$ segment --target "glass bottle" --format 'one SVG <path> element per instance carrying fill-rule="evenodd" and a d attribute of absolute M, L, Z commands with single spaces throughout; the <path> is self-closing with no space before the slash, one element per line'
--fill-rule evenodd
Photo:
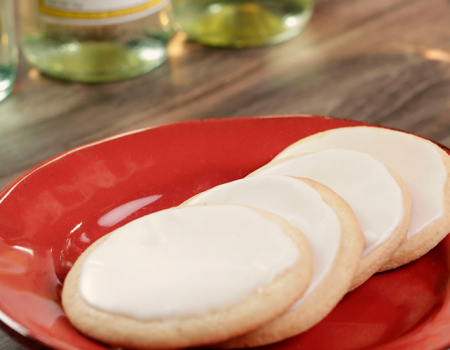
<path fill-rule="evenodd" d="M 20 4 L 22 51 L 28 63 L 47 75 L 66 80 L 85 82 L 101 82 L 118 80 L 133 77 L 148 72 L 166 60 L 166 51 L 167 43 L 171 36 L 171 7 L 170 0 L 113 0 L 20 0 Z"/>
<path fill-rule="evenodd" d="M 12 90 L 16 75 L 16 71 L 18 60 L 18 52 L 15 38 L 14 17 L 14 4 L 13 0 L 0 0 L 0 101 L 7 97 Z"/>
<path fill-rule="evenodd" d="M 187 33 L 189 38 L 207 45 L 222 47 L 249 47 L 277 43 L 290 39 L 299 34 L 303 29 L 312 15 L 314 0 L 173 0 L 174 13 L 179 29 Z"/>

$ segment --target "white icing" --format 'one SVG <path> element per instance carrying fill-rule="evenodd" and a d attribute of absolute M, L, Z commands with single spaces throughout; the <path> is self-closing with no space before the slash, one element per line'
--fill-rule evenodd
<path fill-rule="evenodd" d="M 213 205 L 170 209 L 139 218 L 116 230 L 98 247 L 89 255 L 83 264 L 79 281 L 79 291 L 81 296 L 89 305 L 108 312 L 145 320 L 179 318 L 227 308 L 243 300 L 258 289 L 271 283 L 278 274 L 295 263 L 300 255 L 299 249 L 278 224 L 249 208 L 233 205 Z"/>
<path fill-rule="evenodd" d="M 331 149 L 294 158 L 260 169 L 262 170 L 254 175 L 286 175 L 309 178 L 326 185 L 347 201 L 354 212 L 365 238 L 364 257 L 387 240 L 401 223 L 403 216 L 403 201 L 401 189 L 383 164 L 368 154 L 349 150 Z"/>
<path fill-rule="evenodd" d="M 191 200 L 188 204 L 193 204 L 205 202 L 218 202 L 239 204 L 257 207 L 271 212 L 284 218 L 299 229 L 309 240 L 313 252 L 314 272 L 308 289 L 294 306 L 298 306 L 321 282 L 330 270 L 340 245 L 341 229 L 339 220 L 334 212 L 323 200 L 319 193 L 304 182 L 290 177 L 269 175 L 265 176 L 250 177 L 221 185 L 202 193 Z"/>
<path fill-rule="evenodd" d="M 436 147 L 426 141 L 412 135 L 383 128 L 369 127 L 350 127 L 337 129 L 326 133 L 323 137 L 307 140 L 287 149 L 277 156 L 277 159 L 306 152 L 313 152 L 333 148 L 350 149 L 368 153 L 396 171 L 403 179 L 409 191 L 411 198 L 411 219 L 408 234 L 408 238 L 413 236 L 444 215 L 444 185 L 447 178 L 447 172 L 441 156 Z"/>

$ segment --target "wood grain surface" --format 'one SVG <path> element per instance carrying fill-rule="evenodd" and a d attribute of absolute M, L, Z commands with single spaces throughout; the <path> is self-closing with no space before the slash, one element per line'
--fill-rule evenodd
<path fill-rule="evenodd" d="M 262 48 L 242 50 L 213 49 L 186 41 L 182 35 L 176 36 L 169 45 L 169 60 L 151 73 L 134 79 L 115 83 L 92 85 L 72 84 L 46 78 L 21 61 L 14 93 L 0 104 L 0 189 L 23 172 L 48 158 L 66 150 L 97 139 L 136 128 L 192 119 L 253 115 L 293 114 L 302 113 L 324 115 L 376 123 L 413 132 L 450 146 L 450 4 L 444 0 L 318 0 L 312 21 L 301 35 L 286 43 Z M 11 350 L 24 348 L 0 335 L 0 349 Z"/>

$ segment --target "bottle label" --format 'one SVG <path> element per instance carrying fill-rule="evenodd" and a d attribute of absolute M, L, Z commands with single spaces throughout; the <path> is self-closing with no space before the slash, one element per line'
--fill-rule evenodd
<path fill-rule="evenodd" d="M 159 11 L 171 1 L 169 0 L 72 0 L 39 0 L 38 7 L 39 12 L 46 20 L 78 25 L 106 25 L 127 22 L 139 19 L 150 15 Z"/>

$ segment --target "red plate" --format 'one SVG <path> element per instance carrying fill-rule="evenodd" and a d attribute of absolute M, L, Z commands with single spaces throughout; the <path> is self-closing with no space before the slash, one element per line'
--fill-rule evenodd
<path fill-rule="evenodd" d="M 357 122 L 319 117 L 299 116 L 272 118 L 244 118 L 196 121 L 167 125 L 133 132 L 113 137 L 78 148 L 51 159 L 29 171 L 0 192 L 0 320 L 29 344 L 30 340 L 58 349 L 75 349 L 96 350 L 108 348 L 85 337 L 72 328 L 61 307 L 60 300 L 61 286 L 68 271 L 78 256 L 95 240 L 130 221 L 147 214 L 179 204 L 193 195 L 217 185 L 243 177 L 266 163 L 285 147 L 301 138 L 324 130 L 346 126 L 362 125 Z M 393 271 L 376 275 L 356 290 L 348 294 L 327 318 L 308 332 L 267 348 L 274 350 L 301 349 L 441 349 L 450 344 L 450 289 L 449 284 L 450 236 L 428 254 L 417 261 Z M 141 198 L 147 198 L 136 202 L 110 213 L 113 209 Z"/>

